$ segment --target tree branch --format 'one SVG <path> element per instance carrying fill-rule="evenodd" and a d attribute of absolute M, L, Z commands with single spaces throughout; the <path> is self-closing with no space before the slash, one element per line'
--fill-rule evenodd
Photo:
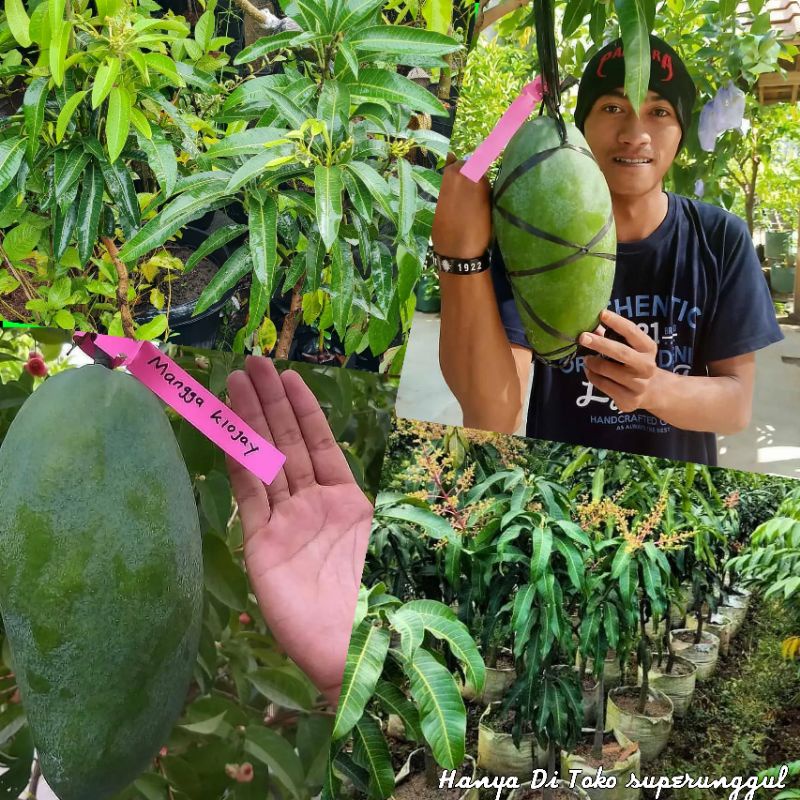
<path fill-rule="evenodd" d="M 275 358 L 284 360 L 288 358 L 289 349 L 293 340 L 295 332 L 299 322 L 299 313 L 302 308 L 302 288 L 304 281 L 303 277 L 293 286 L 290 308 L 284 319 L 275 352 Z"/>
<path fill-rule="evenodd" d="M 477 31 L 481 32 L 508 14 L 520 8 L 530 4 L 533 0 L 505 0 L 505 2 L 501 3 L 485 12 L 481 11 L 476 27 Z"/>
<path fill-rule="evenodd" d="M 129 285 L 129 278 L 127 268 L 119 257 L 119 252 L 114 241 L 109 236 L 102 236 L 102 240 L 115 266 L 118 276 L 117 299 L 124 335 L 128 338 L 134 338 L 134 324 L 127 297 Z"/>

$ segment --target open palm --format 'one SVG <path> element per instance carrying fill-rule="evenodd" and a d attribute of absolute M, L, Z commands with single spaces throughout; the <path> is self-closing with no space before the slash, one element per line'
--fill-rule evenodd
<path fill-rule="evenodd" d="M 317 401 L 298 374 L 287 370 L 281 376 L 269 358 L 249 357 L 244 370 L 232 373 L 227 381 L 231 408 L 259 433 L 274 443 L 286 456 L 284 467 L 270 486 L 229 458 L 228 467 L 243 526 L 245 562 L 249 579 L 268 626 L 288 655 L 303 669 L 333 704 L 338 699 L 372 519 L 372 506 L 357 485 Z"/>

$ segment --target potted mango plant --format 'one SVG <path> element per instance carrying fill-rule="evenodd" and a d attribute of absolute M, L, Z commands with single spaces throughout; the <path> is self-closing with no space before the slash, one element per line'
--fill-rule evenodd
<path fill-rule="evenodd" d="M 64 328 L 101 328 L 118 335 L 136 336 L 131 304 L 135 296 L 128 267 L 119 257 L 119 239 L 133 237 L 145 220 L 172 192 L 183 190 L 192 177 L 180 175 L 179 158 L 199 155 L 195 132 L 168 98 L 177 92 L 219 88 L 205 69 L 212 70 L 224 65 L 226 58 L 216 51 L 230 41 L 213 35 L 214 21 L 213 4 L 197 22 L 194 38 L 186 21 L 174 16 L 154 17 L 144 7 L 119 0 L 101 0 L 95 4 L 54 2 L 43 25 L 43 4 L 30 9 L 16 3 L 13 33 L 20 45 L 30 48 L 29 64 L 22 76 L 25 88 L 20 111 L 12 116 L 0 134 L 0 227 L 2 234 L 4 294 L 23 293 L 24 301 L 15 306 L 20 317 Z M 147 339 L 166 330 L 166 317 L 138 333 Z"/>
<path fill-rule="evenodd" d="M 398 63 L 442 67 L 444 56 L 460 48 L 455 39 L 430 31 L 384 24 L 380 17 L 382 2 L 360 4 L 352 0 L 335 6 L 318 0 L 286 6 L 295 28 L 260 39 L 236 55 L 236 65 L 281 63 L 281 71 L 251 76 L 229 94 L 215 119 L 229 130 L 209 143 L 205 153 L 213 170 L 204 174 L 201 193 L 195 184 L 180 192 L 121 249 L 121 260 L 130 264 L 162 245 L 187 222 L 211 209 L 238 208 L 249 239 L 237 248 L 199 299 L 194 313 L 201 313 L 245 277 L 251 280 L 246 323 L 235 339 L 234 349 L 243 349 L 268 318 L 272 301 L 285 298 L 284 309 L 273 321 L 277 330 L 276 357 L 286 358 L 300 323 L 336 333 L 347 356 L 367 351 L 382 356 L 408 328 L 413 304 L 412 294 L 427 248 L 434 203 L 440 179 L 434 171 L 411 163 L 406 157 L 415 146 L 445 157 L 448 141 L 428 130 L 414 130 L 409 126 L 414 113 L 445 114 L 442 104 L 426 90 L 396 72 Z M 236 222 L 207 240 L 204 255 L 241 234 Z"/>
<path fill-rule="evenodd" d="M 372 799 L 415 797 L 421 786 L 438 789 L 442 770 L 455 771 L 457 779 L 474 774 L 474 763 L 465 753 L 466 713 L 455 678 L 442 661 L 447 656 L 481 690 L 486 671 L 476 645 L 465 626 L 446 605 L 434 600 L 416 600 L 405 603 L 387 594 L 381 582 L 370 589 L 361 589 L 332 738 L 331 767 L 328 771 L 325 796 L 332 798 L 351 792 Z M 422 755 L 416 750 L 401 769 L 394 766 L 381 724 L 390 713 L 399 716 L 407 737 L 422 746 Z M 442 790 L 441 797 L 452 800 L 470 797 L 463 789 Z"/>
<path fill-rule="evenodd" d="M 496 710 L 489 706 L 479 726 L 478 763 L 492 774 L 529 777 L 535 767 L 545 767 L 550 777 L 556 777 L 557 749 L 572 747 L 579 736 L 583 717 L 582 698 L 578 674 L 573 667 L 576 652 L 568 610 L 581 587 L 583 562 L 579 547 L 585 535 L 575 524 L 563 518 L 553 518 L 541 507 L 520 515 L 503 538 L 516 549 L 508 571 L 516 574 L 518 585 L 514 600 L 511 624 L 517 677 L 508 694 Z M 546 788 L 544 797 L 552 796 Z"/>

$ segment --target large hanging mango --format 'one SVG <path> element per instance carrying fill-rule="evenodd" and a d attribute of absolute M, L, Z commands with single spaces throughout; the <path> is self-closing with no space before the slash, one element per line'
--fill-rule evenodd
<path fill-rule="evenodd" d="M 202 539 L 192 483 L 168 419 L 156 397 L 132 376 L 97 365 L 67 370 L 47 379 L 22 406 L 0 447 L 0 610 L 11 649 L 14 671 L 44 777 L 61 800 L 107 800 L 137 778 L 167 740 L 183 708 L 197 656 L 203 609 Z"/>
<path fill-rule="evenodd" d="M 613 286 L 615 266 L 616 235 L 608 186 L 581 133 L 572 125 L 566 125 L 567 139 L 562 143 L 556 123 L 551 117 L 543 116 L 524 123 L 506 147 L 500 172 L 493 191 L 493 225 L 512 286 L 516 304 L 530 344 L 538 358 L 546 362 L 558 362 L 575 356 L 579 334 L 597 327 L 600 312 L 607 306 Z"/>

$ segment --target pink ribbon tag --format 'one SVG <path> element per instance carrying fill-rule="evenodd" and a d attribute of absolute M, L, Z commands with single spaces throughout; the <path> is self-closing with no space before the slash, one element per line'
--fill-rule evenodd
<path fill-rule="evenodd" d="M 87 355 L 93 357 L 98 349 L 110 357 L 112 367 L 124 365 L 130 373 L 210 440 L 239 463 L 267 484 L 272 483 L 285 461 L 284 455 L 237 416 L 220 400 L 149 342 L 140 342 L 126 338 L 83 332 L 74 334 L 74 340 Z"/>
<path fill-rule="evenodd" d="M 543 98 L 543 82 L 541 76 L 537 76 L 532 82 L 528 83 L 498 121 L 491 132 L 477 148 L 462 167 L 460 173 L 474 182 L 480 181 L 517 131 L 528 118 L 536 105 Z"/>

